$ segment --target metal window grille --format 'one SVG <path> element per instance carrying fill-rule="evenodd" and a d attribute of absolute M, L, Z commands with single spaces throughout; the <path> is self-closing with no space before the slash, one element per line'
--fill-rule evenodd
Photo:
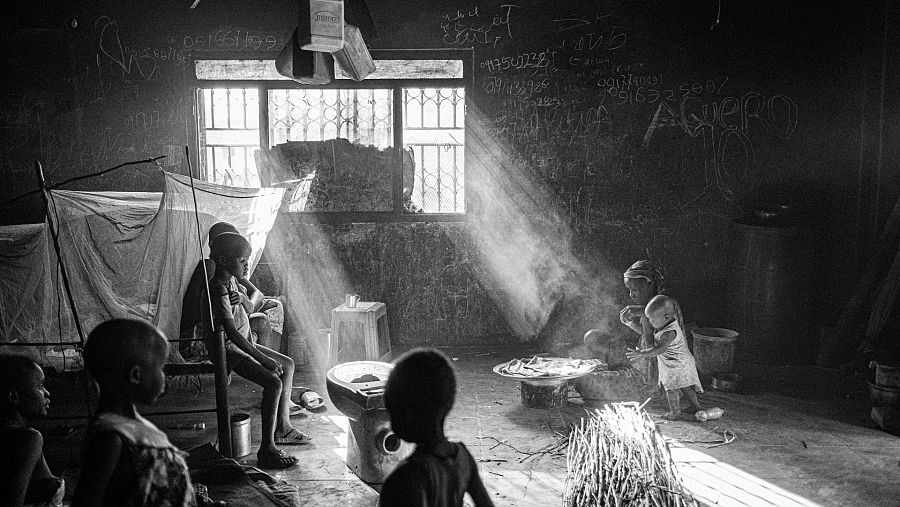
<path fill-rule="evenodd" d="M 198 97 L 200 116 L 200 160 L 205 179 L 228 186 L 245 187 L 260 187 L 260 182 L 253 152 L 259 149 L 259 91 L 254 88 L 207 88 L 199 90 Z"/>
<path fill-rule="evenodd" d="M 464 125 L 465 111 L 464 88 L 421 88 L 423 89 L 403 89 L 404 133 L 404 145 L 411 149 L 416 163 L 412 197 L 413 205 L 424 212 L 433 213 L 464 213 Z"/>
<path fill-rule="evenodd" d="M 402 128 L 404 147 L 411 151 L 416 164 L 412 194 L 412 210 L 430 213 L 461 213 L 465 212 L 464 169 L 465 100 L 463 88 L 402 88 Z M 342 137 L 354 142 L 385 148 L 392 145 L 394 124 L 392 89 L 270 89 L 267 94 L 268 110 L 268 138 L 271 146 L 289 141 L 317 141 Z M 199 97 L 201 118 L 200 143 L 201 164 L 208 180 L 232 186 L 258 187 L 260 182 L 253 153 L 259 148 L 259 93 L 258 89 L 208 88 L 200 90 Z"/>
<path fill-rule="evenodd" d="M 319 141 L 342 137 L 353 142 L 385 148 L 392 145 L 392 91 L 387 89 L 283 89 L 269 91 L 269 139 L 272 146 L 288 141 Z"/>

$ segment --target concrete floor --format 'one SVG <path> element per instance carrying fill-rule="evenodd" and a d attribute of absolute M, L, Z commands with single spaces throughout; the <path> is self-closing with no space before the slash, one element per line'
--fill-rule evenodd
<path fill-rule="evenodd" d="M 742 394 L 710 391 L 700 396 L 701 405 L 722 407 L 727 411 L 722 419 L 703 423 L 683 421 L 659 423 L 660 432 L 671 439 L 671 450 L 687 486 L 704 505 L 748 505 L 900 506 L 900 438 L 875 429 L 868 417 L 870 406 L 864 381 L 817 368 L 763 368 L 740 365 L 748 378 Z M 585 413 L 580 399 L 571 397 L 569 406 L 554 410 L 526 408 L 520 403 L 518 382 L 491 373 L 492 366 L 515 357 L 527 357 L 531 351 L 483 349 L 446 349 L 457 369 L 460 393 L 447 425 L 450 439 L 464 441 L 479 463 L 482 477 L 498 506 L 560 506 L 566 471 L 564 454 L 531 454 L 553 442 Z M 299 487 L 302 497 L 308 506 L 371 506 L 377 503 L 377 491 L 359 480 L 345 465 L 347 421 L 328 401 L 323 376 L 308 364 L 297 373 L 295 385 L 308 385 L 326 397 L 327 409 L 316 413 L 305 412 L 293 419 L 295 426 L 315 437 L 311 445 L 284 447 L 300 459 L 300 466 L 272 474 Z M 63 472 L 72 486 L 77 476 L 80 430 L 63 439 L 59 426 L 77 426 L 84 421 L 74 419 L 42 423 L 47 437 L 47 453 L 52 469 Z M 183 449 L 216 439 L 212 413 L 177 417 L 169 416 L 151 418 Z M 212 377 L 204 376 L 199 396 L 193 387 L 179 386 L 159 402 L 156 411 L 212 404 Z M 235 378 L 230 387 L 231 408 L 253 413 L 254 451 L 259 441 L 258 392 L 241 379 Z M 79 394 L 78 382 L 66 382 L 58 386 L 52 411 L 75 410 L 67 399 Z M 657 415 L 666 411 L 663 395 L 647 404 L 648 412 Z M 704 443 L 719 440 L 726 429 L 737 436 L 732 443 L 715 447 Z M 171 429 L 177 424 L 206 422 L 207 430 Z M 240 460 L 254 465 L 255 453 Z"/>

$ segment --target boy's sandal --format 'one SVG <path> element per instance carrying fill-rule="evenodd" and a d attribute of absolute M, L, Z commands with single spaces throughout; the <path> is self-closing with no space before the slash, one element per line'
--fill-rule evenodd
<path fill-rule="evenodd" d="M 288 454 L 282 450 L 279 450 L 275 453 L 257 453 L 258 461 L 258 467 L 266 469 L 284 469 L 292 467 L 298 463 L 298 458 Z"/>
<path fill-rule="evenodd" d="M 278 445 L 301 445 L 309 443 L 312 439 L 310 436 L 303 433 L 295 428 L 293 428 L 285 435 L 275 437 L 275 443 Z"/>
<path fill-rule="evenodd" d="M 292 402 L 301 406 L 309 410 L 316 410 L 324 407 L 324 399 L 312 389 L 300 386 L 293 386 L 291 397 Z"/>

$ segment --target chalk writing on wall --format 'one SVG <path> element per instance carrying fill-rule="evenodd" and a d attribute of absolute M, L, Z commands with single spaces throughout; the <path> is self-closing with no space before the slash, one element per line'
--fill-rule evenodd
<path fill-rule="evenodd" d="M 692 86 L 681 98 L 676 105 L 671 105 L 669 100 L 660 102 L 644 136 L 643 143 L 645 147 L 650 143 L 655 133 L 664 128 L 676 128 L 691 137 L 700 140 L 707 168 L 712 169 L 720 182 L 724 178 L 744 178 L 755 162 L 754 145 L 750 135 L 762 133 L 784 140 L 789 139 L 796 129 L 798 118 L 798 108 L 793 99 L 783 94 L 777 94 L 767 97 L 755 91 L 749 91 L 740 97 L 730 96 L 705 99 L 694 94 Z M 720 183 L 720 188 L 727 193 L 732 193 L 728 187 Z"/>
<path fill-rule="evenodd" d="M 98 46 L 99 50 L 97 65 L 101 65 L 101 55 L 106 60 L 121 69 L 122 75 L 134 78 L 142 78 L 147 80 L 160 78 L 159 74 L 163 65 L 170 64 L 183 68 L 188 66 L 189 60 L 188 55 L 182 50 L 171 45 L 166 46 L 134 45 L 124 44 L 120 32 L 120 27 L 117 21 L 101 15 L 95 22 L 95 27 L 99 34 Z"/>
<path fill-rule="evenodd" d="M 588 19 L 577 17 L 553 19 L 553 23 L 556 28 L 556 48 L 572 52 L 584 52 L 613 51 L 624 47 L 629 39 L 623 27 L 612 23 L 610 14 L 599 14 L 593 19 Z"/>
<path fill-rule="evenodd" d="M 184 35 L 181 39 L 183 48 L 187 50 L 200 51 L 269 51 L 282 47 L 285 43 L 280 41 L 277 33 L 235 29 L 224 29 L 201 34 Z"/>
<path fill-rule="evenodd" d="M 542 50 L 543 51 L 499 56 L 480 62 L 479 67 L 489 72 L 500 72 L 512 69 L 518 70 L 527 69 L 540 69 L 555 68 L 554 58 L 557 53 L 549 48 Z"/>
<path fill-rule="evenodd" d="M 498 10 L 492 13 L 477 6 L 467 10 L 460 9 L 442 16 L 440 23 L 443 43 L 448 46 L 470 47 L 477 45 L 487 45 L 495 48 L 502 40 L 510 40 L 515 39 L 510 21 L 512 16 L 522 13 L 523 7 L 513 4 L 504 4 L 499 6 Z"/>

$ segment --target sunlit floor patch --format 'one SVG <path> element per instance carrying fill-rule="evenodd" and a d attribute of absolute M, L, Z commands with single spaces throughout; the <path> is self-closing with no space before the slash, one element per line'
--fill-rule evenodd
<path fill-rule="evenodd" d="M 349 420 L 346 416 L 338 415 L 329 415 L 324 418 L 333 423 L 340 431 L 336 432 L 333 431 L 329 434 L 334 438 L 335 444 L 339 446 L 332 449 L 335 454 L 343 461 L 346 462 L 347 456 L 347 450 L 349 426 Z"/>
<path fill-rule="evenodd" d="M 767 506 L 790 507 L 820 507 L 818 504 L 792 493 L 697 450 L 688 448 L 680 444 L 672 442 L 669 446 L 686 488 L 693 493 L 696 499 L 703 505 L 746 507 Z"/>

